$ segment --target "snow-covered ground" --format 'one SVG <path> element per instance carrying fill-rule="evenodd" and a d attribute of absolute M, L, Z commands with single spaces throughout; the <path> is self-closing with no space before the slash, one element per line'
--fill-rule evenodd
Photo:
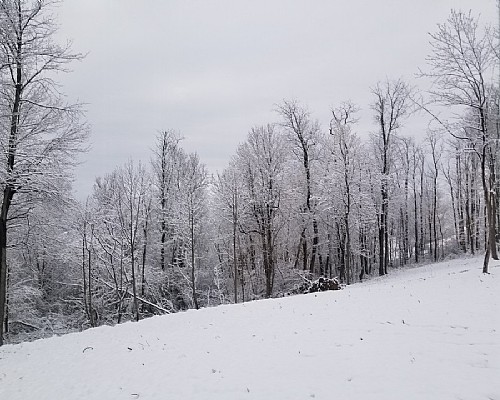
<path fill-rule="evenodd" d="M 422 399 L 500 399 L 500 265 L 493 261 L 490 275 L 482 275 L 480 258 L 471 258 L 404 270 L 338 291 L 285 298 L 186 312 L 113 327 L 102 327 L 75 334 L 0 348 L 0 400 L 58 399 L 70 400 L 151 399 L 264 399 L 268 400 L 319 399 L 395 399 L 399 400 Z"/>

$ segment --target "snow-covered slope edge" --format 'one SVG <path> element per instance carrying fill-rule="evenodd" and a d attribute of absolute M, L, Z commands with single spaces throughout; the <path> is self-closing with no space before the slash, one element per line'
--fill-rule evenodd
<path fill-rule="evenodd" d="M 477 258 L 447 262 L 413 269 L 338 291 L 191 311 L 113 327 L 103 327 L 75 334 L 0 348 L 0 399 L 74 399 L 96 400 L 113 399 L 335 399 L 500 399 L 500 267 L 494 262 L 489 276 L 481 274 L 481 260 Z"/>

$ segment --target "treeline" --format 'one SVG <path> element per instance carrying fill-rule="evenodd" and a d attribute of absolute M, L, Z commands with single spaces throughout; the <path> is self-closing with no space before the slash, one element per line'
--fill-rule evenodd
<path fill-rule="evenodd" d="M 4 193 L 11 187 L 17 200 L 4 220 L 9 233 L 7 254 L 8 276 L 4 281 L 7 303 L 3 327 L 12 341 L 196 308 L 285 295 L 305 281 L 318 276 L 337 277 L 347 285 L 413 263 L 440 260 L 450 255 L 485 253 L 484 272 L 488 272 L 488 259 L 497 257 L 497 228 L 500 224 L 498 175 L 500 167 L 499 91 L 492 77 L 499 61 L 493 45 L 496 33 L 491 29 L 481 29 L 473 15 L 454 12 L 432 37 L 432 51 L 425 76 L 433 81 L 432 103 L 425 103 L 415 88 L 399 79 L 376 83 L 371 90 L 372 133 L 359 138 L 358 107 L 349 100 L 332 109 L 329 127 L 322 127 L 303 103 L 287 99 L 276 106 L 276 119 L 268 124 L 251 128 L 245 141 L 239 146 L 226 169 L 213 176 L 195 153 L 187 153 L 182 147 L 182 134 L 170 129 L 159 133 L 150 163 L 129 162 L 96 179 L 93 192 L 82 205 L 71 199 L 67 174 L 58 169 L 62 162 L 56 157 L 51 169 L 39 169 L 38 176 L 49 177 L 30 187 L 33 171 L 20 168 L 37 157 L 31 146 L 34 140 L 49 135 L 49 128 L 37 136 L 26 135 L 33 123 L 17 123 L 13 131 L 12 118 L 1 122 L 10 129 L 2 130 L 3 152 L 25 162 L 10 164 L 1 172 Z M 64 119 L 80 136 L 60 151 L 62 161 L 78 150 L 85 130 L 72 118 L 69 107 Z M 427 130 L 417 133 L 404 128 L 414 114 L 427 115 L 430 122 Z M 25 138 L 23 151 L 8 145 L 15 137 Z M 44 122 L 41 115 L 25 106 L 26 115 Z M 444 107 L 458 117 L 446 119 L 438 113 Z M 3 102 L 6 114 L 13 116 L 12 102 Z M 8 76 L 2 70 L 3 89 Z M 19 0 L 11 4 L 26 4 Z"/>

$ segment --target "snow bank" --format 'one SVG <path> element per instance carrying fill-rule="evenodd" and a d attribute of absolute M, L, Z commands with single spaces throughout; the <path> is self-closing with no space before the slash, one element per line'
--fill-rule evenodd
<path fill-rule="evenodd" d="M 123 399 L 232 399 L 302 399 L 405 399 L 500 399 L 500 267 L 493 263 L 491 276 L 481 274 L 481 260 L 477 258 L 447 262 L 398 272 L 385 278 L 379 278 L 341 290 L 186 312 L 113 327 L 102 327 L 75 334 L 0 348 L 0 398 L 7 400 L 77 399 L 94 400 Z"/>

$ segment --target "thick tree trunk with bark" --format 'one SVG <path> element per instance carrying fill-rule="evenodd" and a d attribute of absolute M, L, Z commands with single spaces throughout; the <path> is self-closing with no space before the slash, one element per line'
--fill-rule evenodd
<path fill-rule="evenodd" d="M 4 326 L 6 318 L 7 288 L 8 265 L 7 264 L 7 250 L 8 220 L 10 207 L 15 193 L 16 193 L 15 184 L 14 172 L 16 156 L 18 135 L 20 111 L 23 88 L 22 84 L 23 76 L 22 62 L 21 59 L 23 46 L 21 5 L 19 2 L 18 7 L 18 32 L 16 53 L 15 84 L 15 90 L 14 101 L 12 108 L 8 145 L 7 164 L 7 179 L 4 190 L 0 214 L 0 345 L 3 345 L 3 332 L 8 330 Z"/>
<path fill-rule="evenodd" d="M 4 210 L 5 206 L 2 206 L 2 211 L 0 217 L 0 345 L 4 344 L 3 343 L 3 333 L 7 330 L 5 329 L 6 311 L 7 289 L 7 223 L 6 216 L 7 212 Z M 4 193 L 4 205 L 6 201 Z"/>

